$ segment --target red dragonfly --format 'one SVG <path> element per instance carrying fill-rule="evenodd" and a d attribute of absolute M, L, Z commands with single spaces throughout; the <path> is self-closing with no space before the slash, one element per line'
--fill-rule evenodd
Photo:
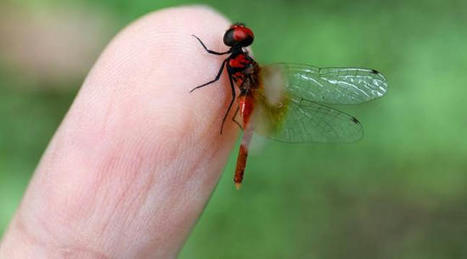
<path fill-rule="evenodd" d="M 244 48 L 252 44 L 254 39 L 253 31 L 241 23 L 235 23 L 224 33 L 223 43 L 231 48 L 224 52 L 211 51 L 197 36 L 193 35 L 208 53 L 216 55 L 229 55 L 223 62 L 215 79 L 193 88 L 190 92 L 211 84 L 219 80 L 226 67 L 232 92 L 232 98 L 221 124 L 221 134 L 225 122 L 236 99 L 238 103 L 232 119 L 243 131 L 243 135 L 236 166 L 234 181 L 236 188 L 240 188 L 242 182 L 248 154 L 248 147 L 254 132 L 275 140 L 292 143 L 315 142 L 353 142 L 363 137 L 363 130 L 361 124 L 355 117 L 327 106 L 334 104 L 359 104 L 383 96 L 387 90 L 387 83 L 385 77 L 379 72 L 373 69 L 355 68 L 321 68 L 308 65 L 290 64 L 274 64 L 260 67 Z M 236 98 L 235 84 L 239 89 L 240 95 Z M 236 118 L 240 114 L 240 123 Z"/>

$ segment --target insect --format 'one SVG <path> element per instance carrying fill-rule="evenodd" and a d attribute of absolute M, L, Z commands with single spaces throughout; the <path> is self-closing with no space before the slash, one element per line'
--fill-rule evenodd
<path fill-rule="evenodd" d="M 229 55 L 224 60 L 215 78 L 208 82 L 193 88 L 191 92 L 211 84 L 219 80 L 224 70 L 227 69 L 232 95 L 231 100 L 223 118 L 220 130 L 220 134 L 236 100 L 237 104 L 232 119 L 243 130 L 243 134 L 238 156 L 234 179 L 235 187 L 239 189 L 243 179 L 248 153 L 248 147 L 254 132 L 275 140 L 292 143 L 315 142 L 353 142 L 363 137 L 363 130 L 361 124 L 355 117 L 328 106 L 334 104 L 357 104 L 369 101 L 384 95 L 387 90 L 387 83 L 385 77 L 379 72 L 373 69 L 357 68 L 321 68 L 308 65 L 292 64 L 274 64 L 260 67 L 244 48 L 253 44 L 254 36 L 253 31 L 241 23 L 235 23 L 224 33 L 223 42 L 230 48 L 224 52 L 219 52 L 208 49 L 200 38 L 193 35 L 207 52 L 214 55 Z M 235 85 L 239 90 L 239 96 L 236 97 Z M 236 118 L 240 115 L 240 121 Z"/>

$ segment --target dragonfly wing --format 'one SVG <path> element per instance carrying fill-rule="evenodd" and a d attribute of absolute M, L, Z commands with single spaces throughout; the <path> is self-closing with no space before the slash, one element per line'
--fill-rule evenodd
<path fill-rule="evenodd" d="M 278 79 L 282 81 L 284 87 L 289 91 L 308 100 L 328 104 L 356 104 L 366 102 L 384 95 L 387 90 L 387 82 L 384 76 L 376 70 L 360 68 L 320 68 L 307 65 L 293 64 L 273 64 L 262 68 L 262 78 L 265 80 L 264 85 L 267 90 L 269 84 L 268 79 L 273 78 L 277 81 Z"/>
<path fill-rule="evenodd" d="M 279 105 L 272 106 L 270 103 L 265 102 L 265 97 L 260 97 L 256 110 L 255 119 L 256 132 L 275 140 L 292 143 L 313 142 L 320 142 L 324 143 L 335 142 L 353 142 L 360 139 L 363 135 L 363 128 L 356 118 L 348 114 L 315 102 L 307 100 L 297 96 L 291 95 L 281 100 Z"/>

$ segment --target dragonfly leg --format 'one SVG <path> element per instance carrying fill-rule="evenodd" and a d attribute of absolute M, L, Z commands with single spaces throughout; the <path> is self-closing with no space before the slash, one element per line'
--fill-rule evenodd
<path fill-rule="evenodd" d="M 203 87 L 213 83 L 219 80 L 222 73 L 224 69 L 224 67 L 228 59 L 225 59 L 222 64 L 220 69 L 214 80 L 212 80 L 206 83 L 196 87 L 190 90 L 190 94 L 191 93 L 196 90 Z"/>
<path fill-rule="evenodd" d="M 232 118 L 232 121 L 236 123 L 241 130 L 243 130 L 243 127 L 242 126 L 236 119 L 239 109 L 239 107 L 237 107 L 235 112 Z"/>
<path fill-rule="evenodd" d="M 209 50 L 199 37 L 195 36 L 197 35 L 191 35 L 196 38 L 207 52 L 214 55 L 223 55 L 231 53 L 231 50 L 229 50 L 225 52 L 218 52 L 211 50 Z"/>
<path fill-rule="evenodd" d="M 229 113 L 236 98 L 236 94 L 233 80 L 232 76 L 229 72 L 229 80 L 232 92 L 232 98 L 227 110 L 223 118 L 221 126 L 220 134 L 222 134 L 223 130 L 223 127 L 227 117 Z"/>

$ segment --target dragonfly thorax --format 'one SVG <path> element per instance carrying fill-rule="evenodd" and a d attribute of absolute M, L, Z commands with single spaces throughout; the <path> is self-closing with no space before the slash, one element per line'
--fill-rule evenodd
<path fill-rule="evenodd" d="M 229 62 L 229 67 L 241 70 L 246 69 L 252 62 L 251 58 L 245 53 L 238 53 L 240 54 L 233 55 L 230 57 Z"/>
<path fill-rule="evenodd" d="M 230 74 L 236 85 L 240 88 L 241 92 L 249 91 L 247 90 L 254 89 L 258 87 L 258 75 L 259 67 L 255 61 L 245 52 L 236 55 L 232 55 L 228 62 L 228 69 Z"/>

